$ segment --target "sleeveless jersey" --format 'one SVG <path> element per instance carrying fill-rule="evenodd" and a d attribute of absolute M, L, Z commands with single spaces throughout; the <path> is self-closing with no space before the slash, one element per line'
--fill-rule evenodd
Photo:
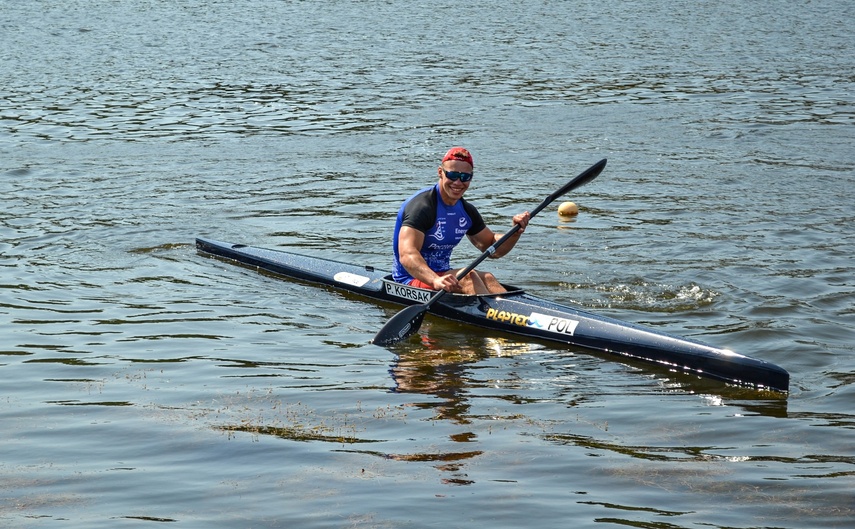
<path fill-rule="evenodd" d="M 485 223 L 476 208 L 462 198 L 453 206 L 448 206 L 440 198 L 438 184 L 421 190 L 404 202 L 397 215 L 393 238 L 394 261 L 393 272 L 393 279 L 397 282 L 408 284 L 414 279 L 399 261 L 398 237 L 401 227 L 406 226 L 419 230 L 425 234 L 424 243 L 420 251 L 429 267 L 437 273 L 441 273 L 451 269 L 450 262 L 452 251 L 465 235 L 475 235 L 486 227 Z"/>

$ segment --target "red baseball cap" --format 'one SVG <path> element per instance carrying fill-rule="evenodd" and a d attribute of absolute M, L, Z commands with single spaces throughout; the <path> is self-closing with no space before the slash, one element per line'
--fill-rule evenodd
<path fill-rule="evenodd" d="M 463 161 L 468 163 L 474 167 L 473 159 L 471 153 L 466 149 L 462 147 L 452 147 L 445 155 L 442 160 L 443 163 L 450 160 L 456 160 Z"/>

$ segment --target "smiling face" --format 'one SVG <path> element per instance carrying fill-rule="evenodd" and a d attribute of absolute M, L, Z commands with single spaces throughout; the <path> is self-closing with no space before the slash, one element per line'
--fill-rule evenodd
<path fill-rule="evenodd" d="M 473 173 L 473 166 L 467 162 L 459 160 L 445 160 L 438 169 L 440 195 L 444 203 L 448 205 L 453 205 L 461 198 L 470 185 L 471 180 L 464 182 L 460 179 L 452 180 L 447 177 L 446 172 Z"/>

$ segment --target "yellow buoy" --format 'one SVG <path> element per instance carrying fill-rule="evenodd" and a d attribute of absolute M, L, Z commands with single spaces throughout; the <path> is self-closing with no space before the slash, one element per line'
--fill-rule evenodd
<path fill-rule="evenodd" d="M 558 208 L 558 214 L 561 216 L 574 216 L 578 214 L 578 206 L 573 202 L 562 202 Z"/>

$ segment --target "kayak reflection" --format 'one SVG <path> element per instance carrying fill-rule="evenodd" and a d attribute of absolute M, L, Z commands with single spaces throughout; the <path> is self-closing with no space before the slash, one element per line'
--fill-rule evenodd
<path fill-rule="evenodd" d="M 426 400 L 414 401 L 407 405 L 420 409 L 433 411 L 432 420 L 446 421 L 464 427 L 472 422 L 470 397 L 473 389 L 484 384 L 474 376 L 473 366 L 490 357 L 517 355 L 532 349 L 533 345 L 500 338 L 486 337 L 470 337 L 464 344 L 460 343 L 458 333 L 455 340 L 436 332 L 431 337 L 431 324 L 426 324 L 420 331 L 419 336 L 397 348 L 398 355 L 390 367 L 394 392 L 426 396 Z M 405 461 L 435 462 L 435 468 L 451 476 L 442 480 L 444 484 L 465 485 L 475 483 L 467 478 L 464 467 L 467 461 L 483 454 L 483 450 L 457 450 L 448 450 L 436 453 L 388 454 L 386 458 Z M 478 443 L 478 434 L 465 428 L 448 436 L 453 443 Z"/>
<path fill-rule="evenodd" d="M 489 357 L 510 356 L 528 352 L 537 347 L 531 344 L 507 339 L 483 336 L 470 338 L 467 343 L 462 344 L 457 340 L 445 339 L 439 332 L 432 338 L 430 326 L 426 325 L 419 333 L 418 342 L 414 337 L 409 345 L 396 349 L 397 357 L 390 367 L 395 392 L 424 394 L 436 398 L 430 401 L 411 404 L 422 409 L 435 409 L 435 419 L 451 421 L 458 424 L 470 424 L 469 388 L 484 384 L 473 378 L 471 366 Z"/>
<path fill-rule="evenodd" d="M 403 393 L 416 393 L 437 398 L 412 404 L 421 409 L 434 409 L 435 419 L 448 420 L 458 424 L 467 424 L 471 421 L 467 416 L 470 407 L 467 396 L 467 388 L 471 383 L 468 366 L 487 357 L 487 351 L 467 348 L 451 349 L 443 348 L 426 334 L 420 334 L 421 347 L 402 351 L 390 367 L 390 372 L 394 382 L 394 390 Z"/>

